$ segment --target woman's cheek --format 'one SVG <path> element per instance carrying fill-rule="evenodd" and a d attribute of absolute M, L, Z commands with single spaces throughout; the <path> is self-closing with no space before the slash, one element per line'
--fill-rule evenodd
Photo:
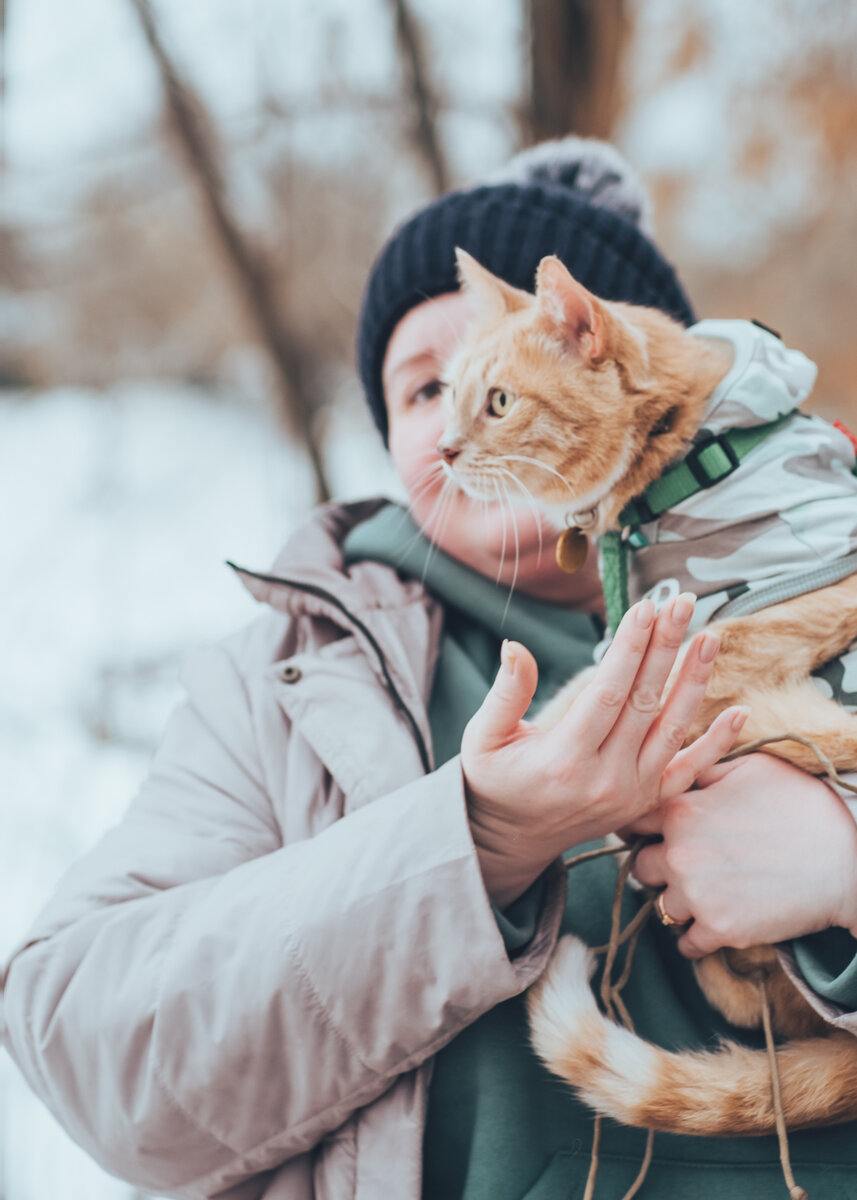
<path fill-rule="evenodd" d="M 431 475 L 437 475 L 437 487 L 441 486 L 442 476 L 439 469 L 440 459 L 436 448 L 444 426 L 443 413 L 440 404 L 430 408 L 416 409 L 397 419 L 390 432 L 389 446 L 395 467 L 406 488 L 411 495 L 428 483 Z"/>

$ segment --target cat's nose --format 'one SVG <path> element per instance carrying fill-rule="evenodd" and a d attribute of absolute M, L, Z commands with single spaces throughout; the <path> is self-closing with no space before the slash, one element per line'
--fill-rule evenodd
<path fill-rule="evenodd" d="M 438 443 L 437 450 L 439 454 L 447 464 L 451 464 L 459 455 L 461 450 L 442 443 Z"/>

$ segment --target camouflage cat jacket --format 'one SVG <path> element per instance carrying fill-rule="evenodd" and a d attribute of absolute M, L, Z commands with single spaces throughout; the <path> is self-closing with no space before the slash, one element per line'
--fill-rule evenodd
<path fill-rule="evenodd" d="M 775 335 L 753 323 L 739 320 L 704 320 L 688 330 L 692 335 L 728 340 L 734 348 L 734 365 L 711 395 L 699 434 L 716 434 L 760 426 L 792 413 L 791 417 L 755 447 L 726 479 L 685 499 L 639 529 L 647 543 L 632 553 L 629 574 L 630 601 L 649 595 L 658 607 L 683 590 L 694 592 L 698 598 L 691 633 L 713 620 L 745 615 L 806 592 L 831 585 L 857 569 L 857 478 L 852 474 L 856 452 L 847 436 L 821 418 L 795 411 L 810 393 L 817 374 L 815 364 L 798 351 L 788 349 Z M 844 690 L 846 706 L 857 707 L 857 649 L 852 649 L 822 672 Z"/>

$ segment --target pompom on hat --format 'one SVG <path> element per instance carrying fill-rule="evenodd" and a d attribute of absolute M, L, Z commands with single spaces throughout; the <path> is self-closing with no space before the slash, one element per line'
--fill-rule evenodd
<path fill-rule="evenodd" d="M 600 298 L 657 307 L 688 326 L 697 318 L 672 267 L 646 235 L 652 232 L 647 194 L 627 163 L 612 146 L 595 140 L 570 137 L 524 151 L 484 185 L 447 194 L 421 209 L 397 228 L 374 262 L 364 293 L 357 331 L 358 367 L 372 415 L 386 443 L 387 415 L 382 382 L 382 367 L 387 344 L 398 321 L 412 308 L 426 300 L 459 289 L 454 248 L 460 246 L 509 284 L 531 292 L 539 260 L 555 253 L 582 284 Z"/>

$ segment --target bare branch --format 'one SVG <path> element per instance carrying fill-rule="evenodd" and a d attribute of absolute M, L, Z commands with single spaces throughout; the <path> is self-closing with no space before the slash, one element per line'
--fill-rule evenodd
<path fill-rule="evenodd" d="M 431 86 L 426 68 L 423 35 L 405 0 L 389 0 L 395 20 L 397 41 L 404 66 L 407 86 L 412 105 L 414 118 L 412 137 L 416 148 L 428 168 L 435 194 L 440 195 L 450 188 L 450 173 L 437 131 L 437 114 L 439 106 Z"/>
<path fill-rule="evenodd" d="M 306 353 L 281 322 L 270 279 L 258 256 L 254 254 L 229 205 L 217 150 L 217 137 L 200 98 L 179 75 L 161 38 L 150 0 L 129 0 L 139 18 L 148 44 L 159 71 L 172 124 L 190 169 L 196 179 L 215 234 L 232 269 L 233 277 L 247 304 L 261 339 L 271 355 L 279 382 L 285 411 L 295 432 L 303 441 L 310 457 L 319 499 L 326 500 L 330 494 L 319 450 L 313 430 L 310 396 L 312 370 Z"/>
<path fill-rule="evenodd" d="M 8 9 L 7 0 L 0 0 L 0 172 L 4 171 L 6 166 L 6 119 L 7 65 L 7 43 Z"/>

